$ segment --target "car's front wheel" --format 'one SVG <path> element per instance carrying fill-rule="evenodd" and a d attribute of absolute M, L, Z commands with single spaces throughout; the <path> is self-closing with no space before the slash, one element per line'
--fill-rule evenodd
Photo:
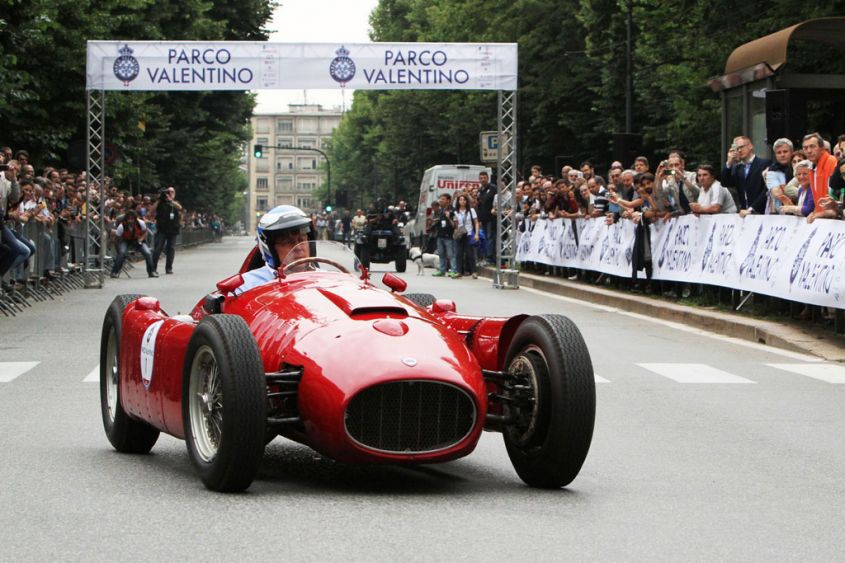
<path fill-rule="evenodd" d="M 511 400 L 503 404 L 503 414 L 509 421 L 503 428 L 506 447 L 510 458 L 520 478 L 528 485 L 541 488 L 558 488 L 568 485 L 579 473 L 590 447 L 595 419 L 595 383 L 590 355 L 578 328 L 570 319 L 560 315 L 540 315 L 527 318 L 517 329 L 507 353 L 505 367 L 513 387 Z"/>
<path fill-rule="evenodd" d="M 252 334 L 242 317 L 222 314 L 205 317 L 196 328 L 186 351 L 183 384 L 183 417 L 188 453 L 205 486 L 211 490 L 230 492 L 241 491 L 249 487 L 256 476 L 266 441 L 266 387 L 260 354 Z"/>

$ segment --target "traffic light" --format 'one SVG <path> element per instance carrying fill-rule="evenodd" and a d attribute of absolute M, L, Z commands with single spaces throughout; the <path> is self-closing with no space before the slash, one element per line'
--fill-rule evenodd
<path fill-rule="evenodd" d="M 332 206 L 327 204 L 325 208 L 326 212 L 331 213 L 332 211 Z"/>
<path fill-rule="evenodd" d="M 263 152 L 263 145 L 259 144 L 255 144 L 254 147 L 254 157 L 257 158 L 262 158 Z"/>

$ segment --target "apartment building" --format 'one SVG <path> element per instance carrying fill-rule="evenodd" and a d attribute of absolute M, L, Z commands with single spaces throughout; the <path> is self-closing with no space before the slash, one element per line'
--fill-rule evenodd
<path fill-rule="evenodd" d="M 254 233 L 257 221 L 263 213 L 277 205 L 286 204 L 296 205 L 307 212 L 318 210 L 321 203 L 314 195 L 314 191 L 328 180 L 323 166 L 324 158 L 319 152 L 301 149 L 319 149 L 324 151 L 328 140 L 339 123 L 342 115 L 340 109 L 324 110 L 319 104 L 291 104 L 287 113 L 254 115 L 251 119 L 253 135 L 248 151 L 248 166 L 249 190 L 247 197 L 248 215 L 250 219 L 248 227 L 250 233 Z M 262 145 L 264 149 L 260 158 L 256 158 L 252 151 L 253 145 Z"/>

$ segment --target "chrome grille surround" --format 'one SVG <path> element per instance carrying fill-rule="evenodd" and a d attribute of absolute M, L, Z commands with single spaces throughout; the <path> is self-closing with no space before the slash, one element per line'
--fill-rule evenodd
<path fill-rule="evenodd" d="M 355 443 L 366 449 L 378 452 L 397 454 L 414 454 L 433 453 L 447 449 L 460 443 L 473 431 L 477 418 L 477 408 L 474 400 L 466 391 L 454 385 L 434 380 L 400 380 L 375 385 L 362 390 L 349 401 L 345 414 L 345 428 L 348 435 Z"/>

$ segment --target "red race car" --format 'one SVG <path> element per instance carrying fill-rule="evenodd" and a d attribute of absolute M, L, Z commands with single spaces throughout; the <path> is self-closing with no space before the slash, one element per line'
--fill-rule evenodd
<path fill-rule="evenodd" d="M 382 278 L 391 293 L 370 284 L 368 272 L 345 246 L 331 242 L 310 243 L 300 257 L 280 268 L 275 279 L 236 295 L 246 273 L 264 264 L 255 248 L 236 275 L 217 284 L 218 290 L 200 301 L 190 315 L 168 316 L 155 298 L 124 294 L 115 298 L 104 318 L 101 343 L 100 383 L 102 419 L 109 442 L 120 452 L 149 453 L 161 431 L 186 440 L 189 457 L 207 488 L 219 491 L 244 491 L 255 478 L 266 444 L 278 435 L 306 444 L 330 458 L 351 463 L 421 464 L 453 460 L 472 453 L 483 430 L 502 432 L 510 460 L 521 479 L 530 486 L 555 489 L 569 484 L 579 473 L 591 443 L 595 414 L 595 383 L 590 355 L 578 329 L 566 316 L 546 315 L 496 318 L 459 315 L 453 302 L 423 294 L 404 294 L 406 282 L 389 273 Z"/>

